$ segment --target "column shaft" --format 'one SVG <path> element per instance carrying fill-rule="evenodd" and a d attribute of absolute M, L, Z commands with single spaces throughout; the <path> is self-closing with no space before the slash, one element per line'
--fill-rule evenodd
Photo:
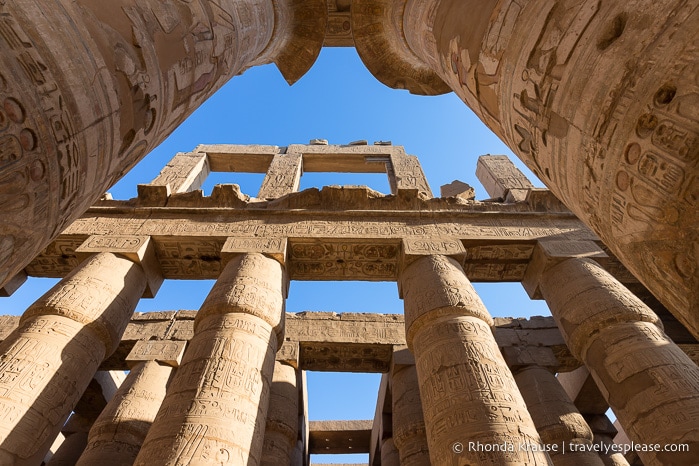
<path fill-rule="evenodd" d="M 697 216 L 699 198 L 697 145 L 699 126 L 695 97 L 699 90 L 695 32 L 699 26 L 699 9 L 682 0 L 619 2 L 577 1 L 573 2 L 469 0 L 385 0 L 384 4 L 403 3 L 401 27 L 385 28 L 394 32 L 391 41 L 412 51 L 452 89 L 578 217 L 589 225 L 624 263 L 695 335 L 699 336 L 699 314 L 691 310 L 699 298 L 699 260 Z"/>
<path fill-rule="evenodd" d="M 270 398 L 265 429 L 261 465 L 266 466 L 290 466 L 294 448 L 296 447 L 298 435 L 298 400 L 299 396 L 296 383 L 297 379 L 296 370 L 292 367 L 277 361 L 275 365 L 270 394 Z"/>
<path fill-rule="evenodd" d="M 581 451 L 574 450 L 577 445 L 591 445 L 593 440 L 593 433 L 554 375 L 546 369 L 538 366 L 531 366 L 524 369 L 515 375 L 515 379 L 536 427 L 544 444 L 556 448 L 549 450 L 549 455 L 555 466 L 576 466 L 580 465 L 599 466 L 604 466 L 596 452 L 587 450 Z"/>
<path fill-rule="evenodd" d="M 201 465 L 256 465 L 260 463 L 271 380 L 274 368 L 274 357 L 279 342 L 283 340 L 283 290 L 285 286 L 285 273 L 279 263 L 260 254 L 242 254 L 234 257 L 226 266 L 199 311 L 195 321 L 194 334 L 135 463 L 144 466 L 155 464 L 170 465 L 194 464 Z"/>
<path fill-rule="evenodd" d="M 206 0 L 167 2 L 160 0 L 124 0 L 106 3 L 99 0 L 55 0 L 50 8 L 41 0 L 24 0 L 0 3 L 0 195 L 0 207 L 4 214 L 0 245 L 0 285 L 14 276 L 58 234 L 100 197 L 102 193 L 172 132 L 188 115 L 232 77 L 255 64 L 276 62 L 286 78 L 293 82 L 310 67 L 321 48 L 325 31 L 326 7 L 324 1 Z"/>
<path fill-rule="evenodd" d="M 689 452 L 638 452 L 646 465 L 676 464 L 691 464 L 699 451 L 699 369 L 685 353 L 663 333 L 659 318 L 641 301 L 596 263 L 588 259 L 567 259 L 549 269 L 541 277 L 540 288 L 572 353 L 586 365 L 630 439 L 639 444 L 689 444 Z"/>
<path fill-rule="evenodd" d="M 431 461 L 435 466 L 453 464 L 457 455 L 458 464 L 530 465 L 551 464 L 547 455 L 541 451 L 541 441 L 512 376 L 499 350 L 491 330 L 492 320 L 460 266 L 455 260 L 444 256 L 425 256 L 414 261 L 403 270 L 400 278 L 405 304 L 406 333 L 408 345 L 415 356 Z M 529 448 L 518 448 L 521 443 Z"/>
<path fill-rule="evenodd" d="M 43 457 L 93 377 L 103 359 L 115 350 L 137 303 L 145 288 L 145 276 L 140 266 L 126 259 L 110 253 L 100 253 L 89 258 L 30 307 L 20 319 L 20 326 L 0 344 L 0 463 L 9 465 L 34 464 Z"/>
<path fill-rule="evenodd" d="M 408 366 L 394 366 L 391 378 L 392 412 L 392 422 L 393 442 L 399 453 L 401 466 L 430 466 L 430 458 L 418 380 L 417 372 L 414 365 Z M 383 458 L 383 445 L 382 447 L 382 460 Z"/>
<path fill-rule="evenodd" d="M 380 466 L 404 466 L 400 460 L 399 453 L 396 447 L 392 438 L 386 438 L 382 443 L 380 448 L 381 458 Z"/>
<path fill-rule="evenodd" d="M 167 384 L 173 370 L 170 366 L 162 365 L 155 361 L 144 361 L 133 367 L 124 382 L 90 429 L 87 446 L 84 452 L 76 464 L 80 466 L 100 465 L 107 466 L 132 465 L 165 396 Z"/>

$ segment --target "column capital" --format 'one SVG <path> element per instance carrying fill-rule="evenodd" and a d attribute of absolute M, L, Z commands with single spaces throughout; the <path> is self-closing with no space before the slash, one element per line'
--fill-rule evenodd
<path fill-rule="evenodd" d="M 162 284 L 164 278 L 161 271 L 159 262 L 156 255 L 154 242 L 150 236 L 120 235 L 93 235 L 83 242 L 74 252 L 80 261 L 84 261 L 93 254 L 107 252 L 122 256 L 141 266 L 146 278 L 146 287 L 142 297 L 153 298 Z"/>
<path fill-rule="evenodd" d="M 549 240 L 539 240 L 536 245 L 523 279 L 521 283 L 531 299 L 543 299 L 539 288 L 542 275 L 552 267 L 559 263 L 571 258 L 589 258 L 597 260 L 603 260 L 609 257 L 596 243 L 589 241 Z"/>

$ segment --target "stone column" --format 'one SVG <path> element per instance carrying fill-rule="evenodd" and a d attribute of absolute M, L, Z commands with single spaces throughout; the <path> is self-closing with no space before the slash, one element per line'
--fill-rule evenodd
<path fill-rule="evenodd" d="M 605 413 L 598 415 L 584 415 L 586 421 L 593 433 L 593 443 L 601 445 L 607 448 L 599 453 L 600 459 L 605 466 L 629 466 L 629 463 L 624 456 L 621 451 L 615 451 L 611 449 L 614 444 L 614 437 L 618 432 Z"/>
<path fill-rule="evenodd" d="M 603 466 L 598 454 L 590 450 L 579 451 L 575 449 L 576 444 L 590 446 L 593 441 L 593 433 L 583 417 L 578 411 L 554 375 L 546 369 L 538 366 L 529 366 L 518 372 L 515 376 L 515 380 L 518 386 L 536 427 L 544 444 L 551 448 L 548 453 L 555 466 L 576 466 L 580 465 Z"/>
<path fill-rule="evenodd" d="M 99 253 L 90 257 L 31 306 L 20 319 L 20 326 L 0 344 L 0 464 L 15 465 L 32 465 L 40 462 L 96 372 L 103 359 L 115 350 L 137 303 L 146 286 L 146 277 L 140 265 L 111 253 Z"/>
<path fill-rule="evenodd" d="M 541 292 L 558 324 L 572 354 L 585 363 L 630 439 L 639 444 L 689 444 L 689 452 L 638 452 L 645 465 L 688 464 L 695 462 L 699 446 L 699 369 L 685 353 L 664 334 L 659 318 L 641 301 L 595 262 L 586 258 L 571 258 L 550 266 L 542 272 L 539 284 Z"/>
<path fill-rule="evenodd" d="M 524 443 L 533 449 L 542 449 L 541 441 L 512 376 L 499 350 L 491 330 L 492 319 L 456 260 L 442 255 L 429 255 L 418 258 L 402 269 L 400 276 L 400 285 L 405 303 L 406 340 L 415 357 L 431 461 L 435 465 L 452 464 L 457 454 L 459 464 L 528 465 L 551 464 L 547 455 L 540 451 L 520 450 L 517 446 Z M 503 448 L 491 448 L 496 444 Z"/>
<path fill-rule="evenodd" d="M 129 374 L 117 392 L 99 416 L 90 430 L 85 451 L 75 464 L 82 466 L 100 465 L 107 466 L 132 465 L 142 445 L 148 431 L 166 394 L 166 388 L 174 368 L 178 364 L 184 350 L 185 342 L 173 341 L 162 342 L 156 341 L 138 341 L 126 359 L 131 367 Z"/>
<path fill-rule="evenodd" d="M 395 365 L 391 375 L 392 413 L 392 428 L 393 438 L 392 442 L 399 453 L 401 466 L 430 466 L 430 458 L 422 406 L 416 369 L 414 365 L 402 366 Z M 384 446 L 382 446 L 382 461 Z"/>
<path fill-rule="evenodd" d="M 166 397 L 146 438 L 135 464 L 145 466 L 154 464 L 169 465 L 189 464 L 206 465 L 258 465 L 261 458 L 270 387 L 274 368 L 274 358 L 278 345 L 283 339 L 283 302 L 286 285 L 285 271 L 280 263 L 259 253 L 248 253 L 234 256 L 226 266 L 197 314 L 194 324 L 194 334 L 185 353 L 182 363 L 171 383 Z"/>
<path fill-rule="evenodd" d="M 290 366 L 277 361 L 274 368 L 264 437 L 262 458 L 260 464 L 266 466 L 287 466 L 291 464 L 293 454 L 297 443 L 298 433 L 298 401 L 299 395 L 296 382 L 297 378 L 296 370 Z"/>
<path fill-rule="evenodd" d="M 392 438 L 386 438 L 382 443 L 380 449 L 381 456 L 380 465 L 383 466 L 403 466 L 403 464 L 400 460 L 399 453 L 396 447 Z"/>
<path fill-rule="evenodd" d="M 68 420 L 62 430 L 62 434 L 66 435 L 60 446 L 48 461 L 45 461 L 46 466 L 74 466 L 87 445 L 88 432 L 94 422 L 94 418 L 90 419 L 73 412 Z"/>
<path fill-rule="evenodd" d="M 0 244 L 0 286 L 14 276 L 58 234 L 103 194 L 109 187 L 174 130 L 189 114 L 232 77 L 254 65 L 275 62 L 286 79 L 292 84 L 310 68 L 322 46 L 328 12 L 325 0 L 241 0 L 166 2 L 159 0 L 125 0 L 117 2 L 58 0 L 49 9 L 43 0 L 0 3 L 0 208 L 4 215 Z"/>
<path fill-rule="evenodd" d="M 573 4 L 541 0 L 522 2 L 510 0 L 355 0 L 352 5 L 352 32 L 359 55 L 376 78 L 393 88 L 406 88 L 415 93 L 444 93 L 437 81 L 454 91 L 581 220 L 591 227 L 634 274 L 698 337 L 699 313 L 693 311 L 699 296 L 699 230 L 696 226 L 699 197 L 697 150 L 699 116 L 695 109 L 699 89 L 695 31 L 699 26 L 699 10 L 682 0 L 625 2 L 577 1 Z"/>

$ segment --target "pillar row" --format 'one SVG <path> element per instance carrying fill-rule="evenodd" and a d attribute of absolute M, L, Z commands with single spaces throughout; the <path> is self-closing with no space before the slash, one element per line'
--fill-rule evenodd
<path fill-rule="evenodd" d="M 699 416 L 699 368 L 663 331 L 659 318 L 640 300 L 595 262 L 589 259 L 571 258 L 552 266 L 543 273 L 540 280 L 540 289 L 573 355 L 584 362 L 630 439 L 639 444 L 657 444 L 664 445 L 684 443 L 689 445 L 689 452 L 638 452 L 646 465 L 693 464 L 699 449 L 699 426 L 696 421 Z"/>
<path fill-rule="evenodd" d="M 392 424 L 393 442 L 399 453 L 401 466 L 430 466 L 430 455 L 428 445 L 416 367 L 414 365 L 402 366 L 394 365 L 391 377 L 392 409 Z"/>
<path fill-rule="evenodd" d="M 554 466 L 604 466 L 597 452 L 587 450 L 579 451 L 574 447 L 578 445 L 590 446 L 593 441 L 593 434 L 582 415 L 578 411 L 553 373 L 544 368 L 537 366 L 529 366 L 520 371 L 515 375 L 515 379 L 538 431 L 544 444 L 551 447 L 549 454 Z"/>
<path fill-rule="evenodd" d="M 205 465 L 258 465 L 261 460 L 265 425 L 277 346 L 283 339 L 283 295 L 286 285 L 285 271 L 280 263 L 259 253 L 235 255 L 225 267 L 196 316 L 194 323 L 194 334 L 185 353 L 180 367 L 174 376 L 162 405 L 134 464 L 144 466 L 153 464 L 170 465 L 190 464 Z"/>
<path fill-rule="evenodd" d="M 90 257 L 27 309 L 21 318 L 19 327 L 0 344 L 0 464 L 15 465 L 34 465 L 41 461 L 58 433 L 90 382 L 103 359 L 114 352 L 146 285 L 145 275 L 141 266 L 123 257 L 105 252 Z"/>
<path fill-rule="evenodd" d="M 291 464 L 293 452 L 297 444 L 298 432 L 298 401 L 299 397 L 297 385 L 297 376 L 295 368 L 276 360 L 271 385 L 269 405 L 265 429 L 261 465 L 266 466 L 286 466 Z"/>
<path fill-rule="evenodd" d="M 541 451 L 541 441 L 512 376 L 499 350 L 491 330 L 492 319 L 458 263 L 452 258 L 439 255 L 431 255 L 418 258 L 404 268 L 399 278 L 405 304 L 406 340 L 415 357 L 431 461 L 433 465 L 461 464 L 534 465 L 551 464 L 547 455 Z M 529 445 L 529 449 L 518 449 L 519 444 Z M 504 447 L 495 449 L 489 447 L 496 444 Z"/>

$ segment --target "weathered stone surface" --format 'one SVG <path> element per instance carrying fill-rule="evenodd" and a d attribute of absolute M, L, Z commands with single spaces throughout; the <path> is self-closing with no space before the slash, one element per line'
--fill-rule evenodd
<path fill-rule="evenodd" d="M 593 451 L 571 451 L 570 444 L 592 446 L 593 433 L 583 417 L 563 389 L 553 373 L 544 368 L 536 366 L 530 366 L 515 374 L 515 379 L 524 400 L 544 444 L 550 446 L 549 455 L 555 466 L 581 466 L 585 465 L 594 466 L 603 466 L 602 461 L 597 453 Z"/>
<path fill-rule="evenodd" d="M 584 258 L 572 258 L 559 263 L 545 271 L 541 279 L 542 292 L 573 354 L 584 362 L 630 438 L 640 444 L 689 444 L 689 452 L 649 451 L 638 453 L 645 464 L 691 463 L 699 446 L 699 427 L 695 421 L 699 415 L 699 367 L 670 340 L 662 330 L 659 318 L 643 303 L 594 262 Z"/>
<path fill-rule="evenodd" d="M 485 155 L 479 157 L 476 170 L 476 175 L 490 197 L 497 198 L 506 199 L 510 191 L 514 190 L 523 191 L 527 191 L 535 187 L 526 177 L 510 160 L 507 156 L 501 156 Z"/>
<path fill-rule="evenodd" d="M 471 200 L 475 199 L 475 192 L 474 188 L 467 184 L 458 180 L 455 180 L 450 183 L 440 187 L 440 197 L 457 197 L 466 200 Z"/>
<path fill-rule="evenodd" d="M 353 21 L 356 46 L 369 70 L 383 83 L 401 89 L 414 73 L 410 67 L 372 65 L 385 57 L 413 55 L 422 66 L 442 79 L 527 165 L 572 211 L 593 228 L 628 268 L 695 334 L 699 336 L 699 314 L 696 307 L 699 297 L 699 240 L 697 196 L 699 115 L 694 111 L 698 91 L 695 29 L 699 23 L 699 10 L 681 1 L 604 4 L 594 1 L 577 2 L 574 6 L 556 2 L 489 2 L 450 0 L 365 1 L 379 9 L 372 17 L 387 16 L 384 27 L 375 27 L 377 37 L 364 46 L 357 36 L 363 32 Z M 671 18 L 668 22 L 648 18 Z"/>
<path fill-rule="evenodd" d="M 275 365 L 270 392 L 270 398 L 265 429 L 262 456 L 260 464 L 266 466 L 289 465 L 298 436 L 298 407 L 299 395 L 297 385 L 297 371 L 292 367 L 277 361 Z"/>
<path fill-rule="evenodd" d="M 464 440 L 489 444 L 506 442 L 532 445 L 535 451 L 504 451 L 500 450 L 482 451 L 463 449 L 459 462 L 479 462 L 489 464 L 502 464 L 506 462 L 521 464 L 550 464 L 550 460 L 541 447 L 541 441 L 512 376 L 498 348 L 490 328 L 493 321 L 460 266 L 453 259 L 443 256 L 425 256 L 406 267 L 401 274 L 401 287 L 405 304 L 406 328 L 406 341 L 415 357 L 430 455 L 433 464 L 450 464 L 454 457 L 453 445 Z"/>
<path fill-rule="evenodd" d="M 6 207 L 1 233 L 0 285 L 16 275 L 26 264 L 26 260 L 44 248 L 60 231 L 98 199 L 104 191 L 183 121 L 194 109 L 233 76 L 256 64 L 275 62 L 286 79 L 294 83 L 314 62 L 324 39 L 327 7 L 324 0 L 302 1 L 217 1 L 199 0 L 178 6 L 156 0 L 144 2 L 129 1 L 106 8 L 100 1 L 61 2 L 59 7 L 46 9 L 41 2 L 1 4 L 2 18 L 0 99 L 2 103 L 0 172 L 0 204 Z"/>
<path fill-rule="evenodd" d="M 283 291 L 286 287 L 286 277 L 280 263 L 257 253 L 237 255 L 229 262 L 204 302 L 195 319 L 193 336 L 170 386 L 166 397 L 135 461 L 135 465 L 166 464 L 173 465 L 188 461 L 200 464 L 225 464 L 232 461 L 251 465 L 260 463 L 264 437 L 264 431 L 274 366 L 274 358 L 279 342 L 283 341 Z"/>
<path fill-rule="evenodd" d="M 140 362 L 132 368 L 126 379 L 94 423 L 89 432 L 85 450 L 75 464 L 79 466 L 101 465 L 110 466 L 133 464 L 149 429 L 165 396 L 166 388 L 173 370 L 170 365 L 162 365 L 154 360 Z"/>
<path fill-rule="evenodd" d="M 419 387 L 417 372 L 414 365 L 400 367 L 394 364 L 391 375 L 392 413 L 392 428 L 393 442 L 399 453 L 400 466 L 418 466 L 430 464 L 430 457 Z M 381 448 L 383 462 L 383 453 L 384 443 Z"/>
<path fill-rule="evenodd" d="M 133 311 L 145 288 L 145 277 L 140 267 L 127 259 L 108 253 L 100 253 L 87 260 L 26 310 L 20 320 L 20 326 L 0 344 L 0 401 L 2 417 L 0 424 L 0 463 L 19 465 L 34 464 L 44 458 L 51 444 L 92 379 L 102 360 L 116 349 Z"/>

